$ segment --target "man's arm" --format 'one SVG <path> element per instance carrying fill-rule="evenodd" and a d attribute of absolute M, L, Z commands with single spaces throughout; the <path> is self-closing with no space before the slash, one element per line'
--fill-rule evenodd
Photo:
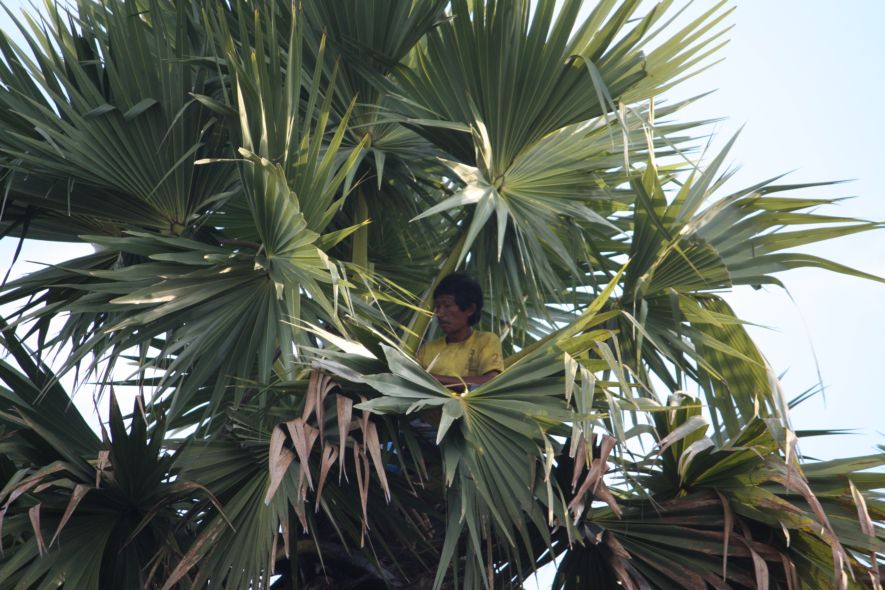
<path fill-rule="evenodd" d="M 465 383 L 469 385 L 480 385 L 485 383 L 500 374 L 500 371 L 496 370 L 492 370 L 481 375 L 477 375 L 460 377 L 435 374 L 430 374 L 444 386 L 459 386 Z"/>

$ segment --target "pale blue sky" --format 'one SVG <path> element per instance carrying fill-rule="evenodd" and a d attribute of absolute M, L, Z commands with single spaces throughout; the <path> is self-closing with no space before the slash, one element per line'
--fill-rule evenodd
<path fill-rule="evenodd" d="M 788 182 L 857 179 L 850 183 L 818 191 L 823 196 L 854 196 L 831 213 L 885 221 L 885 151 L 882 146 L 885 128 L 878 106 L 885 93 L 885 82 L 880 61 L 885 52 L 885 38 L 880 31 L 885 20 L 885 3 L 878 0 L 777 0 L 745 0 L 729 18 L 731 42 L 719 53 L 725 61 L 680 87 L 673 96 L 686 97 L 717 88 L 715 93 L 681 114 L 680 118 L 728 117 L 716 127 L 713 153 L 742 125 L 747 124 L 729 160 L 740 168 L 733 185 L 745 185 L 792 170 Z M 753 331 L 776 372 L 788 371 L 783 383 L 789 398 L 816 384 L 817 375 L 812 348 L 816 353 L 823 382 L 827 387 L 826 401 L 817 397 L 793 412 L 794 428 L 858 428 L 862 435 L 804 441 L 801 448 L 810 455 L 832 457 L 875 452 L 875 445 L 884 443 L 882 368 L 883 364 L 885 316 L 881 308 L 885 292 L 883 285 L 821 271 L 790 271 L 781 275 L 790 293 L 772 287 L 759 292 L 743 290 L 730 297 L 740 316 L 773 329 Z M 885 232 L 880 231 L 803 249 L 885 277 Z M 70 250 L 55 247 L 26 249 L 24 259 L 61 260 Z M 4 269 L 13 256 L 15 240 L 0 241 L 0 264 Z M 17 11 L 22 0 L 0 0 L 1 5 Z M 693 14 L 713 3 L 705 0 L 688 8 Z M 9 19 L 0 12 L 0 29 L 10 31 Z M 29 268 L 20 261 L 15 270 L 21 272 Z"/>
<path fill-rule="evenodd" d="M 880 61 L 885 52 L 882 26 L 885 21 L 885 3 L 875 0 L 781 0 L 740 2 L 732 17 L 731 43 L 723 50 L 724 62 L 690 82 L 681 92 L 719 90 L 689 112 L 699 117 L 726 115 L 729 119 L 718 127 L 718 146 L 745 124 L 731 159 L 742 168 L 734 180 L 742 186 L 792 170 L 786 182 L 856 179 L 850 183 L 816 190 L 817 196 L 857 196 L 831 209 L 833 214 L 885 221 L 885 148 L 885 123 L 876 110 L 885 91 Z M 806 402 L 792 414 L 795 428 L 860 428 L 864 435 L 806 440 L 801 446 L 807 454 L 829 457 L 876 452 L 875 445 L 882 444 L 885 427 L 882 377 L 885 285 L 811 269 L 780 274 L 790 293 L 773 287 L 757 293 L 747 289 L 730 298 L 741 317 L 776 329 L 753 332 L 776 371 L 788 371 L 782 383 L 790 397 L 816 384 L 815 350 L 827 396 Z M 801 249 L 885 277 L 885 232 L 878 231 Z"/>

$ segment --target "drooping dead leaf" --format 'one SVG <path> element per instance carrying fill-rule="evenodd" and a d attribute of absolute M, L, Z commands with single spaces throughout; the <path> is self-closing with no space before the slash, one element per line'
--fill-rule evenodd
<path fill-rule="evenodd" d="M 264 501 L 265 505 L 269 505 L 284 476 L 295 457 L 295 456 L 289 449 L 281 448 L 274 463 L 270 469 L 270 474 L 268 486 Z"/>
<path fill-rule="evenodd" d="M 766 561 L 774 561 L 780 559 L 780 551 L 770 544 L 753 540 L 748 541 L 754 550 Z"/>
<path fill-rule="evenodd" d="M 375 423 L 369 422 L 367 426 L 365 442 L 373 463 L 381 485 L 385 493 L 385 499 L 389 504 L 391 497 L 387 478 L 381 455 L 381 448 L 379 438 L 377 432 L 377 427 Z"/>
<path fill-rule="evenodd" d="M 848 578 L 845 569 L 845 558 L 841 550 L 841 544 L 838 548 L 834 544 L 831 548 L 834 562 L 834 572 L 836 576 L 836 583 L 835 587 L 839 590 L 846 590 L 848 586 Z"/>
<path fill-rule="evenodd" d="M 309 458 L 311 452 L 313 447 L 318 439 L 320 434 L 318 429 L 308 424 L 305 424 L 306 445 L 307 457 Z"/>
<path fill-rule="evenodd" d="M 833 556 L 834 570 L 834 578 L 837 582 L 837 589 L 844 590 L 847 586 L 847 578 L 843 567 L 850 561 L 845 550 L 830 523 L 828 518 L 819 501 L 809 486 L 802 473 L 798 472 L 798 476 L 789 478 L 779 475 L 772 478 L 789 490 L 800 494 L 811 508 L 826 533 L 820 536 L 830 544 Z"/>
<path fill-rule="evenodd" d="M 160 590 L 171 590 L 187 573 L 192 567 L 198 563 L 205 553 L 208 548 L 215 544 L 224 529 L 226 525 L 223 519 L 215 519 L 200 535 L 192 545 L 176 566 Z"/>
<path fill-rule="evenodd" d="M 858 521 L 859 521 L 862 533 L 871 537 L 875 535 L 875 531 L 873 522 L 868 512 L 865 499 L 853 482 L 849 480 L 850 491 L 858 513 Z"/>
<path fill-rule="evenodd" d="M 294 510 L 299 519 L 300 525 L 301 523 L 303 533 L 308 533 L 308 525 L 306 516 L 306 512 L 304 508 L 304 502 L 298 501 L 292 504 Z"/>
<path fill-rule="evenodd" d="M 783 553 L 781 555 L 781 561 L 787 584 L 787 590 L 799 590 L 800 588 L 795 563 L 791 560 L 787 554 Z"/>
<path fill-rule="evenodd" d="M 177 495 L 184 492 L 191 492 L 197 490 L 205 493 L 208 498 L 221 516 L 232 530 L 237 531 L 235 527 L 225 512 L 220 502 L 215 496 L 206 486 L 190 481 L 178 480 L 167 488 L 167 495 Z M 162 507 L 168 504 L 168 501 L 160 501 L 154 505 L 148 513 L 130 535 L 129 539 L 124 543 L 124 546 L 133 540 L 135 536 Z"/>
<path fill-rule="evenodd" d="M 571 489 L 574 493 L 578 481 L 586 465 L 587 447 L 587 442 L 580 439 L 575 456 L 571 484 Z"/>
<path fill-rule="evenodd" d="M 877 552 L 873 551 L 871 555 L 872 565 L 871 570 L 869 574 L 871 582 L 870 586 L 875 590 L 882 590 L 881 578 L 878 563 L 878 558 L 879 556 Z"/>
<path fill-rule="evenodd" d="M 362 432 L 364 437 L 365 437 L 369 421 L 370 411 L 366 410 L 363 410 L 360 420 L 360 428 Z M 364 403 L 366 400 L 365 396 L 360 396 L 361 403 Z M 362 450 L 365 455 L 366 450 L 364 447 Z"/>
<path fill-rule="evenodd" d="M 324 430 L 325 426 L 325 399 L 337 385 L 329 375 L 322 373 L 318 381 L 316 395 L 317 398 L 316 407 L 317 422 L 319 427 L 320 437 L 324 440 L 325 434 Z"/>
<path fill-rule="evenodd" d="M 605 434 L 600 441 L 600 454 L 598 458 L 594 459 L 594 467 L 597 467 L 600 471 L 604 473 L 607 464 L 608 458 L 616 443 L 616 439 Z"/>
<path fill-rule="evenodd" d="M 619 517 L 623 514 L 616 500 L 616 499 L 604 482 L 600 480 L 594 489 L 593 494 L 596 498 L 606 503 L 615 515 Z"/>
<path fill-rule="evenodd" d="M 46 552 L 46 548 L 42 533 L 40 521 L 40 511 L 42 504 L 38 503 L 30 508 L 28 512 L 31 525 L 33 529 L 38 548 L 38 552 L 41 556 Z"/>
<path fill-rule="evenodd" d="M 283 448 L 285 441 L 285 432 L 278 426 L 273 428 L 269 445 L 268 456 L 268 467 L 271 472 L 273 469 Z"/>
<path fill-rule="evenodd" d="M 612 534 L 606 533 L 603 538 L 603 546 L 607 549 L 608 555 L 608 563 L 613 570 L 620 584 L 627 590 L 639 590 L 633 578 L 628 569 L 627 563 L 631 556 Z"/>
<path fill-rule="evenodd" d="M 309 466 L 309 457 L 313 446 L 320 432 L 311 425 L 307 424 L 300 418 L 296 418 L 286 423 L 286 426 L 292 439 L 294 447 L 301 465 L 299 480 L 300 481 L 302 477 L 306 478 L 309 487 L 312 491 L 314 488 Z"/>
<path fill-rule="evenodd" d="M 339 434 L 339 447 L 340 451 L 339 474 L 339 484 L 343 476 L 345 476 L 346 441 L 350 431 L 353 408 L 353 401 L 348 397 L 341 395 L 336 395 L 336 405 Z"/>
<path fill-rule="evenodd" d="M 285 441 L 285 432 L 278 426 L 273 429 L 269 446 L 268 455 L 269 483 L 265 498 L 265 505 L 269 504 L 290 464 L 295 456 L 287 449 L 283 448 Z"/>
<path fill-rule="evenodd" d="M 338 457 L 339 453 L 337 448 L 331 445 L 324 447 L 321 464 L 321 468 L 317 488 L 315 502 L 315 512 L 318 512 L 323 489 L 330 469 Z M 342 460 L 344 455 L 342 452 Z"/>
<path fill-rule="evenodd" d="M 314 393 L 316 389 L 316 383 L 319 378 L 319 371 L 315 370 L 311 371 L 307 390 L 305 398 L 305 403 L 301 419 L 307 421 L 315 409 L 317 397 Z"/>
<path fill-rule="evenodd" d="M 8 508 L 10 504 L 23 494 L 39 484 L 48 476 L 58 472 L 62 471 L 67 467 L 61 462 L 56 462 L 49 466 L 41 469 L 29 476 L 24 478 L 13 488 L 5 502 L 4 508 Z"/>
<path fill-rule="evenodd" d="M 583 482 L 579 490 L 575 494 L 568 506 L 568 508 L 572 513 L 574 522 L 576 526 L 580 519 L 580 515 L 583 514 L 586 503 L 585 501 L 588 490 L 595 484 L 595 480 L 591 479 L 591 473 L 588 473 Z"/>
<path fill-rule="evenodd" d="M 722 506 L 724 519 L 723 530 L 723 552 L 722 579 L 727 580 L 727 567 L 729 551 L 729 543 L 733 525 L 733 514 L 729 503 L 727 499 L 722 493 L 717 490 L 717 494 L 721 502 Z"/>
<path fill-rule="evenodd" d="M 77 506 L 83 498 L 92 488 L 84 484 L 77 484 L 74 489 L 62 518 L 49 544 L 50 548 L 51 547 L 70 518 Z"/>
<path fill-rule="evenodd" d="M 753 561 L 756 584 L 755 588 L 758 590 L 768 590 L 769 586 L 769 573 L 767 565 L 765 561 L 753 547 L 751 542 L 747 539 L 739 535 L 737 539 L 741 541 L 747 548 L 749 551 Z"/>
<path fill-rule="evenodd" d="M 360 449 L 360 445 L 354 444 L 353 450 L 355 470 L 357 478 L 357 483 L 360 496 L 362 515 L 361 548 L 365 545 L 365 534 L 367 530 L 367 510 L 368 490 L 370 474 L 370 466 L 364 450 Z"/>
<path fill-rule="evenodd" d="M 638 589 L 631 576 L 627 568 L 627 561 L 619 557 L 611 557 L 608 562 L 618 579 L 618 584 L 627 590 L 638 590 Z"/>
<path fill-rule="evenodd" d="M 613 495 L 609 491 L 602 480 L 607 468 L 607 460 L 616 442 L 614 438 L 606 435 L 601 438 L 599 457 L 593 459 L 591 466 L 581 486 L 568 506 L 571 511 L 576 522 L 584 510 L 588 493 L 594 495 L 608 504 L 616 514 L 620 514 L 620 510 Z"/>
<path fill-rule="evenodd" d="M 361 548 L 364 548 L 366 533 L 368 527 L 367 508 L 368 492 L 370 480 L 370 469 L 369 460 L 367 456 L 366 441 L 368 434 L 370 412 L 363 409 L 360 420 L 360 429 L 363 434 L 363 444 L 359 446 L 354 445 L 355 465 L 358 477 L 358 485 L 360 493 L 363 517 L 362 519 L 361 542 Z M 360 396 L 361 402 L 366 402 L 366 396 Z"/>
<path fill-rule="evenodd" d="M 283 540 L 284 547 L 284 551 L 286 558 L 290 558 L 290 539 L 289 530 L 288 519 L 282 519 L 280 525 L 281 523 L 281 533 Z"/>

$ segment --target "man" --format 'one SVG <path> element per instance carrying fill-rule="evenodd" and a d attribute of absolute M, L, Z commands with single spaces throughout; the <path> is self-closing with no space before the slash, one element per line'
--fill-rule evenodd
<path fill-rule="evenodd" d="M 504 369 L 500 339 L 495 333 L 478 331 L 473 328 L 479 320 L 483 304 L 483 294 L 480 285 L 465 273 L 454 273 L 444 277 L 434 291 L 434 314 L 444 336 L 423 345 L 418 352 L 416 360 L 442 384 L 453 389 L 471 389 L 490 380 Z"/>

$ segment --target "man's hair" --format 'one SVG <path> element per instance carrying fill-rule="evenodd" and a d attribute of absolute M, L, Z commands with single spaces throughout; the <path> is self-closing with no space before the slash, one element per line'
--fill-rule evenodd
<path fill-rule="evenodd" d="M 483 306 L 483 293 L 482 289 L 477 281 L 465 273 L 461 272 L 456 272 L 448 275 L 443 278 L 433 292 L 434 299 L 442 295 L 450 295 L 454 297 L 456 303 L 461 310 L 465 310 L 471 303 L 476 305 L 475 311 L 468 319 L 468 323 L 472 326 L 478 323 Z"/>

